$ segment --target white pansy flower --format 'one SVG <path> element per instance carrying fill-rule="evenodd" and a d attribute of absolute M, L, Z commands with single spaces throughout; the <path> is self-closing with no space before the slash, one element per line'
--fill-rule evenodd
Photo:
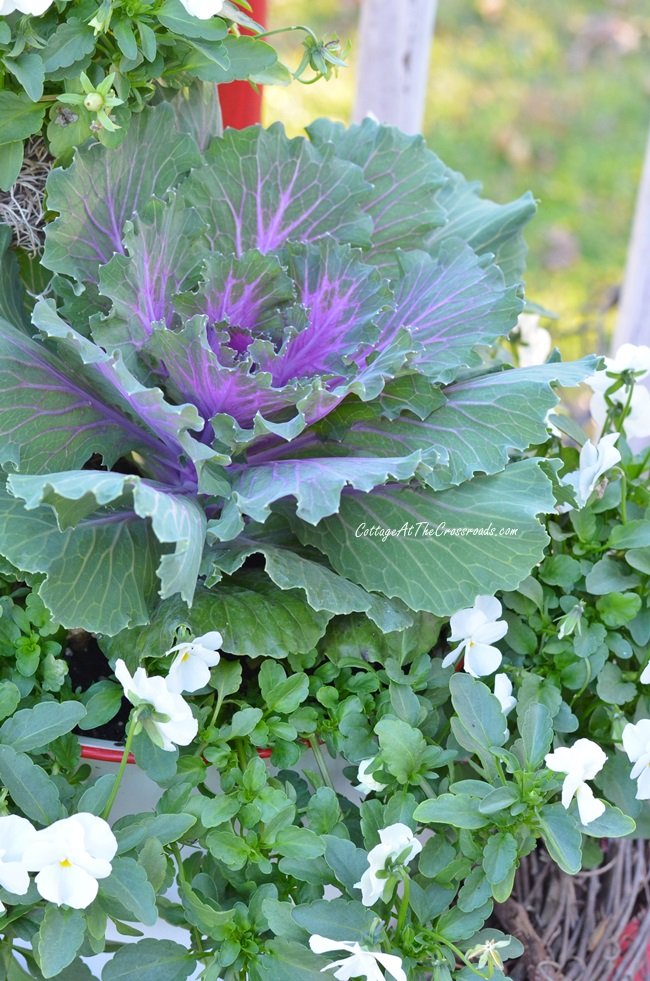
<path fill-rule="evenodd" d="M 35 883 L 40 895 L 45 899 L 59 906 L 64 905 L 77 909 L 85 909 L 94 901 L 98 892 L 98 880 L 108 877 L 112 870 L 111 862 L 117 851 L 117 841 L 107 822 L 101 818 L 89 813 L 80 813 L 56 822 L 47 828 L 37 832 L 27 857 L 29 869 L 37 872 Z"/>
<path fill-rule="evenodd" d="M 605 358 L 606 371 L 612 374 L 620 374 L 626 371 L 633 371 L 638 379 L 642 379 L 650 375 L 650 345 L 636 345 L 627 342 L 619 348 L 614 356 Z"/>
<path fill-rule="evenodd" d="M 362 903 L 367 906 L 371 906 L 384 896 L 389 878 L 390 867 L 394 865 L 406 866 L 422 849 L 422 845 L 414 836 L 410 828 L 402 823 L 396 823 L 379 831 L 380 843 L 368 853 L 369 868 L 363 873 L 360 881 L 355 884 L 355 888 L 360 888 L 362 892 Z"/>
<path fill-rule="evenodd" d="M 387 787 L 375 779 L 373 775 L 368 772 L 369 767 L 375 762 L 374 758 L 370 758 L 363 760 L 359 763 L 357 778 L 359 782 L 355 789 L 364 795 L 373 792 L 381 792 Z"/>
<path fill-rule="evenodd" d="M 650 684 L 650 661 L 644 668 L 641 674 L 639 679 L 641 684 Z"/>
<path fill-rule="evenodd" d="M 190 15 L 205 20 L 221 13 L 224 5 L 224 0 L 181 0 L 182 5 Z"/>
<path fill-rule="evenodd" d="M 504 716 L 507 716 L 517 704 L 517 699 L 512 695 L 513 689 L 512 683 L 506 674 L 500 673 L 494 677 L 494 694 L 500 704 Z M 507 724 L 505 730 L 506 737 L 509 732 Z"/>
<path fill-rule="evenodd" d="M 573 488 L 579 507 L 584 507 L 595 489 L 601 477 L 621 460 L 621 454 L 614 445 L 620 436 L 617 432 L 602 437 L 596 446 L 589 439 L 580 450 L 579 469 L 568 474 L 561 479 L 563 483 Z"/>
<path fill-rule="evenodd" d="M 562 789 L 562 804 L 567 810 L 575 795 L 582 825 L 587 825 L 605 812 L 605 806 L 603 802 L 595 798 L 592 790 L 585 781 L 592 779 L 600 772 L 607 760 L 607 756 L 597 744 L 590 740 L 581 737 L 570 747 L 562 747 L 546 755 L 545 760 L 546 766 L 552 771 L 566 774 Z"/>
<path fill-rule="evenodd" d="M 518 325 L 520 340 L 517 349 L 518 362 L 520 367 L 528 367 L 543 364 L 550 353 L 552 346 L 552 340 L 549 331 L 540 326 L 540 316 L 535 314 L 521 314 L 518 319 Z"/>
<path fill-rule="evenodd" d="M 16 815 L 6 815 L 0 817 L 0 887 L 15 895 L 23 895 L 29 890 L 29 874 L 27 862 L 27 857 L 37 833 L 34 827 L 26 819 Z"/>
<path fill-rule="evenodd" d="M 51 6 L 53 0 L 0 0 L 0 16 L 7 16 L 17 11 L 27 15 L 40 16 Z"/>
<path fill-rule="evenodd" d="M 321 973 L 328 971 L 334 971 L 334 977 L 342 981 L 350 981 L 350 979 L 363 978 L 367 981 L 386 981 L 386 977 L 380 968 L 380 964 L 394 981 L 408 981 L 402 966 L 402 961 L 399 956 L 364 950 L 357 942 L 332 940 L 316 934 L 310 937 L 309 943 L 312 951 L 317 954 L 329 953 L 333 951 L 343 951 L 347 953 L 347 957 L 332 962 L 322 969 Z"/>
<path fill-rule="evenodd" d="M 165 678 L 157 676 L 149 677 L 143 668 L 139 667 L 132 677 L 123 659 L 116 661 L 115 674 L 121 684 L 128 699 L 135 707 L 150 706 L 154 712 L 140 714 L 140 723 L 154 743 L 164 750 L 173 751 L 176 745 L 189 745 L 198 733 L 198 722 L 193 716 L 190 707 L 180 694 L 170 691 Z"/>
<path fill-rule="evenodd" d="M 449 642 L 461 641 L 443 660 L 442 667 L 448 667 L 464 655 L 464 669 L 475 678 L 491 674 L 499 668 L 502 658 L 501 652 L 492 644 L 504 637 L 508 629 L 507 622 L 498 619 L 502 612 L 502 605 L 495 597 L 485 596 L 477 596 L 473 607 L 462 610 L 453 615 L 450 620 L 451 632 Z"/>
<path fill-rule="evenodd" d="M 593 391 L 590 407 L 591 414 L 599 430 L 602 431 L 608 412 L 608 408 L 605 393 L 616 382 L 612 376 L 627 371 L 633 371 L 637 382 L 641 381 L 650 374 L 650 347 L 645 345 L 623 344 L 614 357 L 605 359 L 605 368 L 585 380 Z M 650 435 L 650 393 L 643 385 L 635 384 L 630 398 L 628 386 L 623 386 L 608 395 L 610 401 L 620 407 L 628 406 L 629 412 L 624 424 L 625 434 L 631 438 L 641 438 Z"/>
<path fill-rule="evenodd" d="M 169 689 L 174 692 L 196 692 L 208 685 L 210 678 L 211 668 L 216 666 L 220 660 L 219 650 L 223 641 L 222 635 L 217 631 L 211 631 L 190 641 L 179 643 L 166 652 L 167 655 L 175 653 L 177 655 L 172 664 L 168 674 L 167 683 Z"/>
<path fill-rule="evenodd" d="M 623 730 L 622 736 L 623 748 L 634 766 L 630 774 L 630 778 L 637 781 L 637 787 L 636 798 L 640 800 L 650 800 L 650 719 L 644 719 L 634 724 L 628 723 Z"/>

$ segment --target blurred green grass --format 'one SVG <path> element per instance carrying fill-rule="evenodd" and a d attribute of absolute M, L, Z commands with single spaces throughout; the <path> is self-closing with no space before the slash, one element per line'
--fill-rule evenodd
<path fill-rule="evenodd" d="M 567 355 L 603 345 L 603 334 L 611 333 L 614 312 L 605 310 L 623 275 L 627 245 L 650 116 L 650 0 L 543 0 L 440 0 L 431 64 L 424 132 L 430 145 L 448 165 L 483 183 L 486 195 L 505 202 L 530 188 L 539 202 L 539 212 L 529 229 L 528 296 L 559 315 L 553 331 L 560 337 L 570 336 Z M 323 114 L 349 121 L 355 86 L 355 37 L 359 4 L 352 0 L 270 0 L 273 26 L 304 22 L 327 36 L 336 33 L 351 44 L 348 69 L 329 83 L 266 90 L 266 122 L 281 119 L 291 133 L 298 133 L 310 120 Z M 278 41 L 288 59 L 296 61 L 297 36 L 285 35 Z"/>

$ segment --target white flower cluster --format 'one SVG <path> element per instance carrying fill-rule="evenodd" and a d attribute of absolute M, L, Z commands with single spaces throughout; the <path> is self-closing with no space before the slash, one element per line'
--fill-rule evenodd
<path fill-rule="evenodd" d="M 166 751 L 173 751 L 177 745 L 189 745 L 197 734 L 198 724 L 188 704 L 182 696 L 182 692 L 195 692 L 206 686 L 210 679 L 211 668 L 219 664 L 220 656 L 218 649 L 222 643 L 222 635 L 217 631 L 211 631 L 191 641 L 182 642 L 167 651 L 165 655 L 176 654 L 167 676 L 149 676 L 141 666 L 131 675 L 124 661 L 120 659 L 116 662 L 115 673 L 124 690 L 126 697 L 134 707 L 149 707 L 150 711 L 144 711 L 138 716 L 140 724 L 154 744 Z"/>
<path fill-rule="evenodd" d="M 27 893 L 30 883 L 30 872 L 36 872 L 35 885 L 40 895 L 46 900 L 59 906 L 64 905 L 77 909 L 84 909 L 93 902 L 98 892 L 98 880 L 108 877 L 113 869 L 111 863 L 117 851 L 117 842 L 107 822 L 101 818 L 89 813 L 80 813 L 58 821 L 43 830 L 37 830 L 24 818 L 14 815 L 0 816 L 0 887 L 15 895 L 21 896 Z M 4 907 L 0 902 L 0 912 L 4 912 Z"/>

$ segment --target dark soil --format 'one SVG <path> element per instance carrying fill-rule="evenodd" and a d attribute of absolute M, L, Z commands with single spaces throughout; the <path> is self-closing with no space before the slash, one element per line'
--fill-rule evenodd
<path fill-rule="evenodd" d="M 74 690 L 81 692 L 87 691 L 97 681 L 112 678 L 112 672 L 108 661 L 101 650 L 95 637 L 83 630 L 73 630 L 68 636 L 65 655 L 69 668 L 70 681 Z M 124 741 L 125 728 L 130 712 L 130 706 L 127 700 L 123 699 L 120 710 L 116 716 L 103 726 L 79 734 L 90 738 L 107 740 L 120 743 Z"/>

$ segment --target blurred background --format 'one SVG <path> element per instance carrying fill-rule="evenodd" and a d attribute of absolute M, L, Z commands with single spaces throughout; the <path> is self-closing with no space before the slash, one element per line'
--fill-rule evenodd
<path fill-rule="evenodd" d="M 650 0 L 439 0 L 431 57 L 424 132 L 431 148 L 450 166 L 483 183 L 484 194 L 503 203 L 530 189 L 539 202 L 539 212 L 527 230 L 528 251 L 527 296 L 558 315 L 549 326 L 567 357 L 605 347 L 615 321 L 615 304 L 622 278 L 650 119 Z M 336 79 L 310 86 L 271 87 L 265 93 L 265 123 L 282 120 L 290 134 L 297 134 L 310 120 L 324 114 L 349 123 L 355 92 L 359 0 L 270 0 L 270 27 L 304 23 L 328 37 L 337 34 L 350 47 L 345 68 Z M 274 39 L 289 61 L 297 62 L 296 35 L 282 35 Z"/>

